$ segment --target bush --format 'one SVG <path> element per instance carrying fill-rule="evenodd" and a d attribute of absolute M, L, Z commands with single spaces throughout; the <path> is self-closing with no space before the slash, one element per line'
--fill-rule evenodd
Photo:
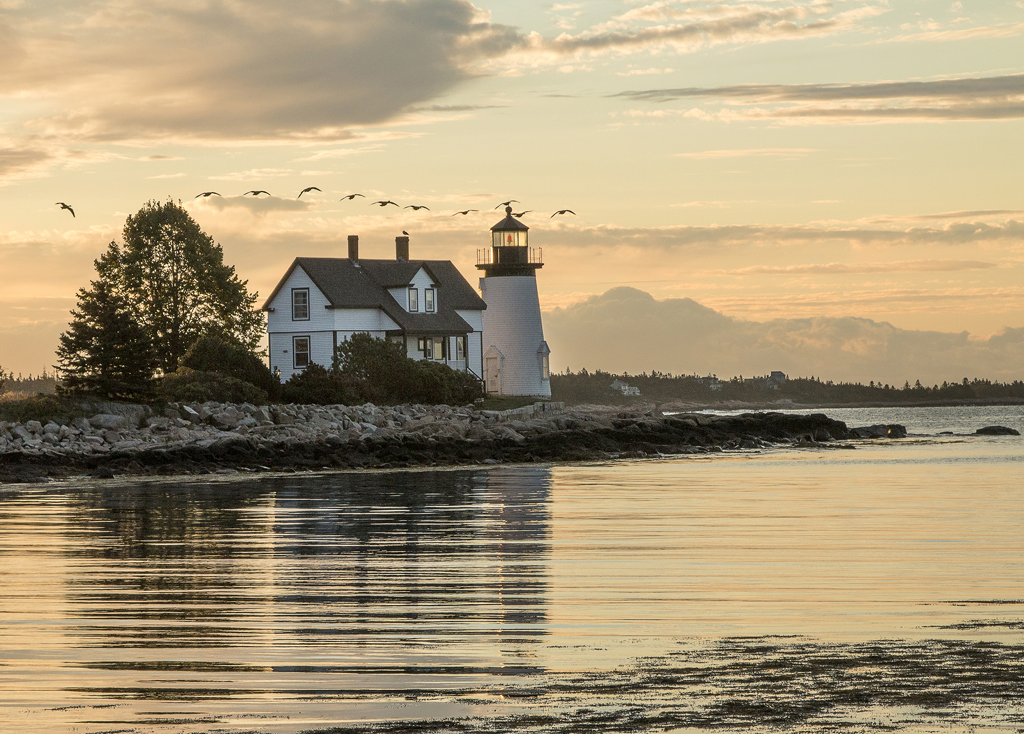
<path fill-rule="evenodd" d="M 283 400 L 290 403 L 328 405 L 341 404 L 354 404 L 365 402 L 361 397 L 358 384 L 352 377 L 342 374 L 336 369 L 328 370 L 316 363 L 312 363 L 285 383 L 282 389 Z"/>
<path fill-rule="evenodd" d="M 408 402 L 431 404 L 465 405 L 482 396 L 481 383 L 475 376 L 467 372 L 452 369 L 446 365 L 436 362 L 411 360 L 415 366 L 416 376 L 414 388 L 407 397 Z"/>
<path fill-rule="evenodd" d="M 479 380 L 469 373 L 453 370 L 445 364 L 409 359 L 402 344 L 375 338 L 367 334 L 356 334 L 337 347 L 333 367 L 329 370 L 312 363 L 301 373 L 294 375 L 283 387 L 283 396 L 286 402 L 324 404 L 357 404 L 367 402 L 382 405 L 413 403 L 463 405 L 482 395 Z"/>
<path fill-rule="evenodd" d="M 44 424 L 49 421 L 69 421 L 75 418 L 84 416 L 84 411 L 79 401 L 63 396 L 39 393 L 35 396 L 20 400 L 0 403 L 0 419 L 15 422 L 25 422 L 31 420 L 37 420 Z"/>
<path fill-rule="evenodd" d="M 267 404 L 268 396 L 265 391 L 250 383 L 218 372 L 194 370 L 183 367 L 162 379 L 162 389 L 169 400 L 181 403 L 201 403 L 210 401 L 221 402 L 242 403 L 246 402 L 257 405 Z"/>
<path fill-rule="evenodd" d="M 243 345 L 217 336 L 207 336 L 196 341 L 186 352 L 179 361 L 179 367 L 201 372 L 214 372 L 255 386 L 264 392 L 269 398 L 278 398 L 280 390 L 280 381 L 264 363 L 262 359 Z"/>

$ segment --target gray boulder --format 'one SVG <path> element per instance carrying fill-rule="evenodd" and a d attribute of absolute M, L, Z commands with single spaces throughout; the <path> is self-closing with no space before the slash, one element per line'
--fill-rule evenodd
<path fill-rule="evenodd" d="M 1021 435 L 1019 431 L 1015 429 L 1003 426 L 987 426 L 976 430 L 976 435 L 1009 435 L 1016 436 Z"/>
<path fill-rule="evenodd" d="M 125 403 L 105 402 L 97 402 L 89 404 L 83 404 L 83 408 L 89 411 L 93 411 L 98 414 L 122 416 L 124 420 L 123 426 L 129 428 L 138 428 L 142 426 L 145 419 L 153 415 L 152 409 L 148 406 Z"/>
<path fill-rule="evenodd" d="M 868 439 L 889 438 L 905 438 L 907 434 L 906 428 L 899 424 L 878 424 L 870 426 L 850 429 L 850 436 L 853 438 Z"/>
<path fill-rule="evenodd" d="M 222 411 L 212 415 L 210 419 L 214 426 L 223 430 L 231 430 L 238 426 L 239 419 L 237 411 Z"/>
<path fill-rule="evenodd" d="M 121 415 L 106 413 L 100 413 L 89 418 L 89 423 L 93 428 L 105 430 L 118 430 L 125 426 L 126 422 L 126 418 Z"/>

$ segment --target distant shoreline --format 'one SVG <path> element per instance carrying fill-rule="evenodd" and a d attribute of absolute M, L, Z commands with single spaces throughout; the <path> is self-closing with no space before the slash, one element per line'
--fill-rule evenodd
<path fill-rule="evenodd" d="M 696 401 L 638 402 L 632 405 L 656 406 L 661 411 L 685 412 L 710 410 L 715 411 L 753 410 L 761 411 L 849 409 L 864 408 L 914 408 L 937 407 L 986 406 L 1005 406 L 1024 405 L 1024 398 L 985 398 L 979 399 L 939 400 L 908 403 L 904 402 L 872 401 L 848 403 L 798 403 L 788 400 L 769 402 L 726 401 L 714 403 Z"/>

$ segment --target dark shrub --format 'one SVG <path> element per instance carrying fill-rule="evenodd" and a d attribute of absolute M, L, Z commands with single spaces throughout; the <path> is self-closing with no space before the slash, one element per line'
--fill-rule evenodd
<path fill-rule="evenodd" d="M 218 372 L 194 370 L 182 367 L 174 373 L 163 378 L 162 389 L 169 400 L 181 403 L 200 403 L 210 401 L 240 403 L 246 402 L 258 405 L 267 404 L 268 396 L 265 391 L 250 383 Z"/>
<path fill-rule="evenodd" d="M 480 382 L 469 373 L 454 370 L 440 363 L 414 360 L 407 357 L 403 344 L 359 333 L 337 346 L 333 367 L 329 370 L 317 364 L 311 364 L 302 372 L 292 377 L 283 387 L 283 396 L 286 402 L 324 404 L 356 404 L 369 402 L 380 405 L 411 403 L 464 405 L 481 395 Z"/>
<path fill-rule="evenodd" d="M 74 418 L 83 416 L 84 412 L 79 401 L 65 396 L 41 393 L 26 399 L 9 401 L 0 403 L 0 419 L 15 422 L 25 422 L 31 420 L 37 420 L 44 424 L 51 420 L 58 421 L 68 421 Z"/>
<path fill-rule="evenodd" d="M 405 347 L 401 343 L 374 338 L 367 334 L 356 334 L 336 348 L 334 371 L 349 376 L 357 386 L 361 401 L 382 404 L 412 403 L 461 405 L 470 402 L 481 394 L 479 380 L 469 373 L 453 370 L 446 365 L 437 362 L 413 360 L 406 355 Z"/>
<path fill-rule="evenodd" d="M 282 386 L 282 395 L 285 402 L 294 403 L 327 405 L 340 404 L 355 404 L 363 402 L 355 379 L 334 369 L 328 370 L 316 363 L 311 363 L 301 372 L 295 375 Z"/>
<path fill-rule="evenodd" d="M 260 357 L 239 343 L 215 336 L 207 336 L 196 341 L 179 361 L 179 367 L 201 372 L 215 372 L 255 386 L 271 398 L 278 398 L 280 383 Z"/>
<path fill-rule="evenodd" d="M 452 369 L 446 365 L 440 363 L 427 361 L 413 361 L 416 374 L 414 384 L 415 388 L 407 398 L 408 402 L 431 404 L 465 405 L 482 396 L 481 383 L 475 376 L 467 372 Z"/>

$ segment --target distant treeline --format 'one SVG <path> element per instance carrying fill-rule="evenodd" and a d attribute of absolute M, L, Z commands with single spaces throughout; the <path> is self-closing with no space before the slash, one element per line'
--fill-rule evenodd
<path fill-rule="evenodd" d="M 5 392 L 30 394 L 45 393 L 53 393 L 56 389 L 57 381 L 55 375 L 47 373 L 44 367 L 43 372 L 37 376 L 30 375 L 24 376 L 20 373 L 16 375 L 12 372 L 5 373 L 0 369 L 0 395 Z"/>
<path fill-rule="evenodd" d="M 587 403 L 622 404 L 644 400 L 662 402 L 676 401 L 710 403 L 733 401 L 760 403 L 787 399 L 796 403 L 813 404 L 842 404 L 867 403 L 906 404 L 968 400 L 1024 399 L 1024 382 L 1001 383 L 979 378 L 930 386 L 906 382 L 902 387 L 872 382 L 868 384 L 825 381 L 815 377 L 774 380 L 767 377 L 719 379 L 715 376 L 677 375 L 655 371 L 651 373 L 617 375 L 602 371 L 589 372 L 583 368 L 577 373 L 567 372 L 551 376 L 552 399 L 572 404 Z M 610 386 L 615 379 L 640 389 L 640 396 L 627 396 Z"/>

